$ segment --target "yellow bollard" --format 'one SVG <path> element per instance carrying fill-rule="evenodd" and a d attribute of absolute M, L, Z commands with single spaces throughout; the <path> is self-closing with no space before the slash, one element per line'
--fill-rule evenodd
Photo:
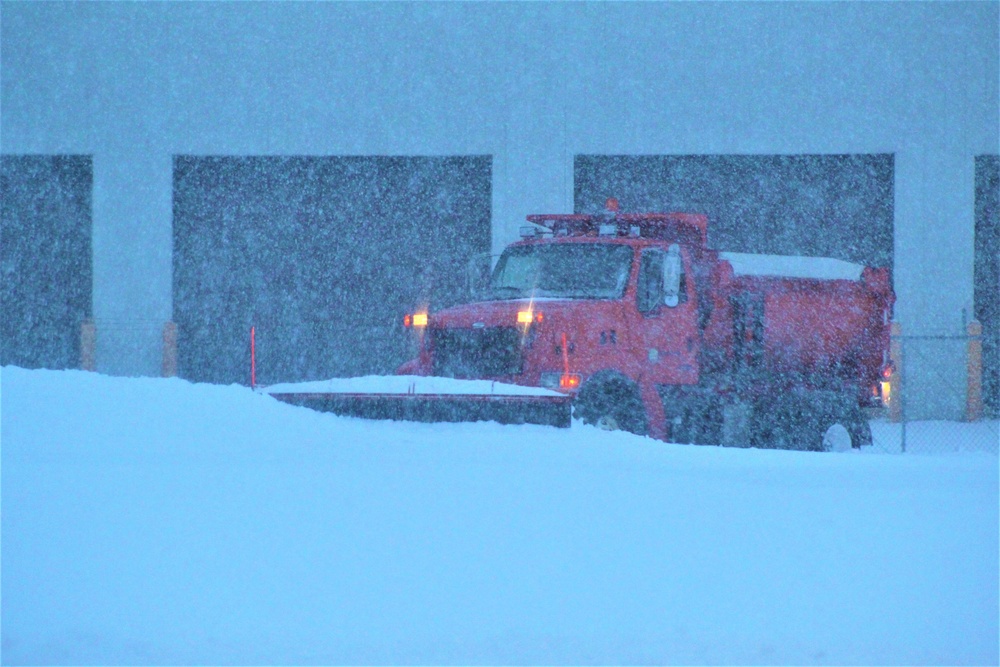
<path fill-rule="evenodd" d="M 96 326 L 93 319 L 89 318 L 81 322 L 80 337 L 80 369 L 87 371 L 96 371 Z"/>
<path fill-rule="evenodd" d="M 177 374 L 177 328 L 175 322 L 169 321 L 164 324 L 163 331 L 163 340 L 162 377 L 175 377 Z"/>
<path fill-rule="evenodd" d="M 901 323 L 893 321 L 890 326 L 890 359 L 893 369 L 889 379 L 889 387 L 890 387 L 888 404 L 890 421 L 898 423 L 902 420 L 902 400 L 901 389 L 903 356 L 902 351 L 902 340 Z"/>
<path fill-rule="evenodd" d="M 983 414 L 982 387 L 982 325 L 977 321 L 973 320 L 967 324 L 968 341 L 967 346 L 967 380 L 966 421 L 976 421 L 982 418 Z"/>

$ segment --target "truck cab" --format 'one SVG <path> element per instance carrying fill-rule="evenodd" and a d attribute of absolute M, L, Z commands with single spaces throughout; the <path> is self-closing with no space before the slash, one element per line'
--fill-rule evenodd
<path fill-rule="evenodd" d="M 695 283 L 707 279 L 707 254 L 703 244 L 707 219 L 688 214 L 528 216 L 532 226 L 522 228 L 522 240 L 505 248 L 479 301 L 428 314 L 413 314 L 420 343 L 419 357 L 401 367 L 399 372 L 473 379 L 484 379 L 556 389 L 575 396 L 580 417 L 606 428 L 616 428 L 663 437 L 665 430 L 659 386 L 695 385 L 699 380 L 699 302 L 711 297 Z"/>

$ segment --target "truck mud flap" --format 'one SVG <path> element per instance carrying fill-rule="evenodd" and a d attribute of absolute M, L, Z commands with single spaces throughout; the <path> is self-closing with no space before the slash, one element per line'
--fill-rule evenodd
<path fill-rule="evenodd" d="M 459 422 L 492 421 L 504 424 L 536 424 L 567 428 L 571 423 L 571 396 L 523 396 L 416 394 L 354 394 L 332 393 L 272 393 L 272 397 L 287 403 L 333 414 L 369 419 L 427 422 Z"/>

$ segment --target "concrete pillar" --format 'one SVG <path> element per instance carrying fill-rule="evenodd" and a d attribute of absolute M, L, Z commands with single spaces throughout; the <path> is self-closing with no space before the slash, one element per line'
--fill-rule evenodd
<path fill-rule="evenodd" d="M 564 10 L 558 3 L 537 3 L 529 10 L 530 22 L 515 14 L 505 16 L 503 25 L 498 27 L 503 53 L 497 85 L 508 91 L 517 91 L 504 99 L 501 115 L 502 131 L 493 160 L 493 190 L 492 253 L 500 253 L 508 243 L 518 240 L 520 227 L 526 224 L 525 215 L 537 213 L 573 213 L 573 160 L 574 138 L 567 129 L 567 113 L 579 105 L 579 100 L 569 100 L 566 48 L 572 48 L 572 41 L 567 39 Z M 561 48 L 552 48 L 553 43 L 561 44 Z"/>
<path fill-rule="evenodd" d="M 133 151 L 94 153 L 93 216 L 93 299 L 94 317 L 101 329 L 97 352 L 98 370 L 106 374 L 134 376 L 158 376 L 161 371 L 161 326 L 172 313 L 172 155 L 155 147 L 139 146 Z"/>

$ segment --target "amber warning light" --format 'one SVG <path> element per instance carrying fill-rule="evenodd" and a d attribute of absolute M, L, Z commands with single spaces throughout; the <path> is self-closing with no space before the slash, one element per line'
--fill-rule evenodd
<path fill-rule="evenodd" d="M 577 374 L 564 374 L 560 376 L 560 388 L 565 389 L 574 389 L 580 386 L 581 376 Z"/>
<path fill-rule="evenodd" d="M 427 313 L 417 313 L 404 315 L 403 321 L 404 327 L 426 327 L 428 323 L 428 317 Z"/>

